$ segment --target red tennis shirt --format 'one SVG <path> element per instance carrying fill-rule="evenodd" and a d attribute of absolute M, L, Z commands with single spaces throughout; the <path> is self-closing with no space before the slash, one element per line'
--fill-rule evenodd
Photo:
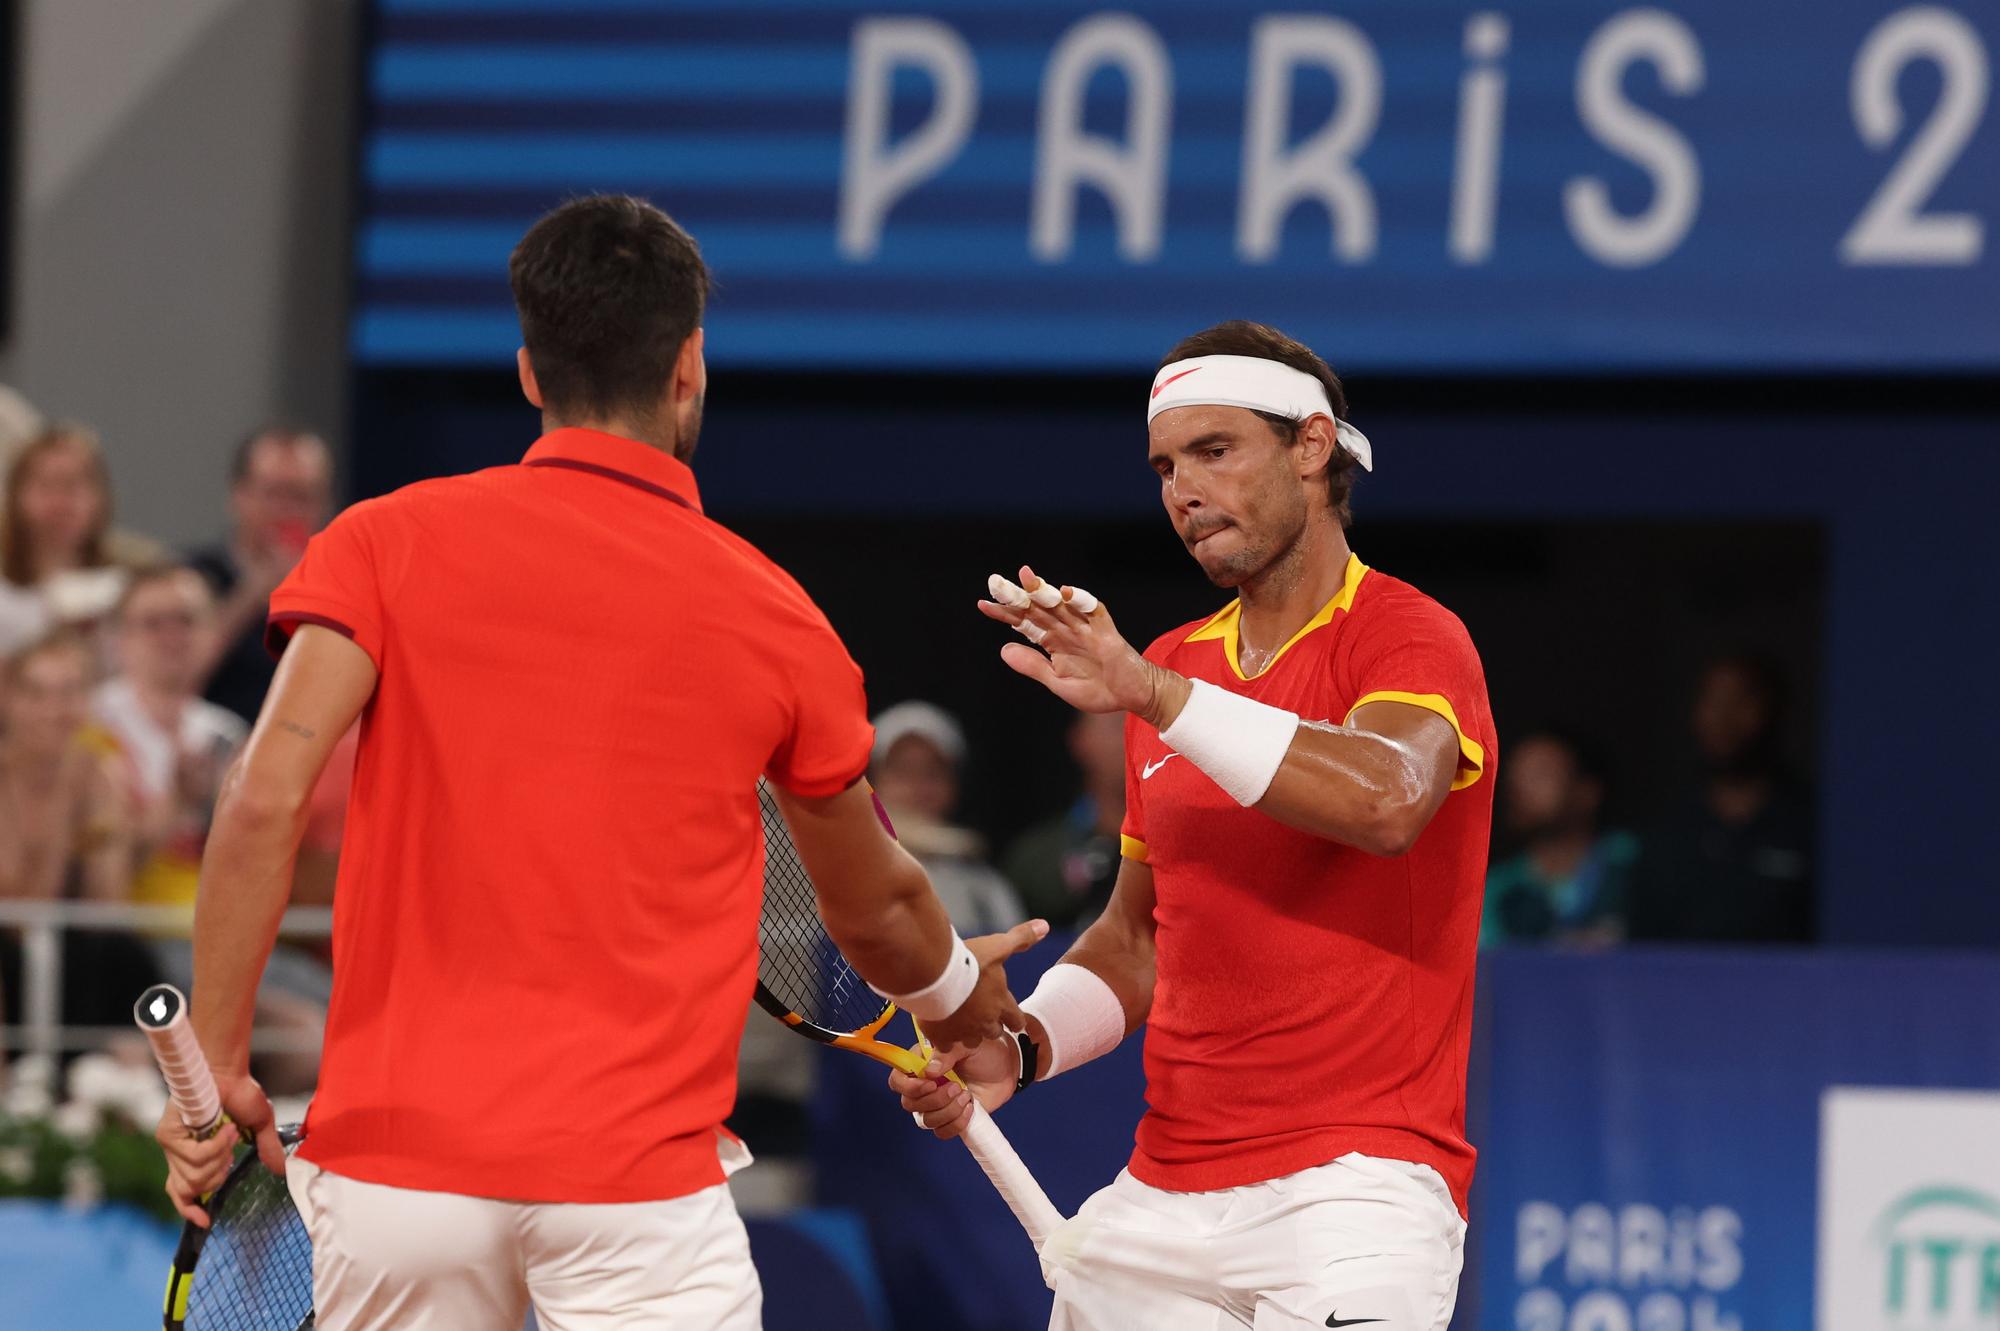
<path fill-rule="evenodd" d="M 1460 766 L 1451 794 L 1408 854 L 1384 858 L 1287 827 L 1238 804 L 1141 721 L 1128 720 L 1125 854 L 1151 866 L 1157 895 L 1157 981 L 1145 1039 L 1148 1110 L 1139 1127 L 1130 1172 L 1148 1185 L 1179 1191 L 1214 1191 L 1283 1176 L 1355 1152 L 1430 1165 L 1442 1174 L 1463 1211 L 1475 1153 L 1464 1137 L 1465 1093 L 1477 937 L 1492 808 L 1495 738 L 1480 661 L 1462 624 L 1434 600 L 1350 557 L 1342 589 L 1256 678 L 1244 679 L 1237 664 L 1239 604 L 1159 638 L 1145 655 L 1177 671 L 1311 719 L 1341 724 L 1366 703 L 1390 699 L 1426 708 L 1450 721 L 1459 736 Z"/>
<path fill-rule="evenodd" d="M 703 515 L 692 471 L 654 448 L 609 434 L 565 428 L 540 438 L 521 464 L 420 483 L 350 508 L 316 539 L 270 602 L 274 650 L 299 623 L 345 632 L 375 660 L 380 680 L 364 716 L 334 905 L 334 986 L 304 1155 L 344 1176 L 394 1186 L 527 1201 L 612 1202 L 669 1199 L 722 1181 L 717 1130 L 734 1103 L 738 1046 L 754 984 L 763 854 L 755 782 L 761 774 L 805 796 L 832 795 L 862 776 L 872 741 L 860 673 L 822 614 L 794 582 L 747 543 Z"/>

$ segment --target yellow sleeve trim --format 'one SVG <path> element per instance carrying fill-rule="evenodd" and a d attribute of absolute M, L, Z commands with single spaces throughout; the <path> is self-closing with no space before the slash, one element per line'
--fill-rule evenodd
<path fill-rule="evenodd" d="M 1146 843 L 1138 839 L 1121 834 L 1120 841 L 1121 857 L 1141 863 L 1147 863 L 1149 854 Z"/>
<path fill-rule="evenodd" d="M 1459 771 L 1451 786 L 1452 791 L 1464 789 L 1476 783 L 1483 773 L 1486 755 L 1483 746 L 1466 734 L 1450 702 L 1441 695 L 1386 691 L 1376 691 L 1363 696 L 1351 707 L 1346 720 L 1351 721 L 1354 713 L 1370 703 L 1387 701 L 1418 707 L 1441 716 L 1451 724 L 1458 737 L 1460 752 Z"/>

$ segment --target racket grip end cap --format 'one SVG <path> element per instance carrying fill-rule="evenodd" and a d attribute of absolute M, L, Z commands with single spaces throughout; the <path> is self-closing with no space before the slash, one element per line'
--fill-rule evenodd
<path fill-rule="evenodd" d="M 135 1021 L 149 1041 L 177 1113 L 184 1124 L 205 1138 L 220 1129 L 223 1118 L 219 1090 L 187 1016 L 187 1000 L 175 987 L 163 984 L 147 989 L 135 1006 Z"/>

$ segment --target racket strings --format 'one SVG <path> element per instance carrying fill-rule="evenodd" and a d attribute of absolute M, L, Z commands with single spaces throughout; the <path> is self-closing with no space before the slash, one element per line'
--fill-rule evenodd
<path fill-rule="evenodd" d="M 283 1181 L 252 1160 L 219 1202 L 213 1229 L 203 1248 L 189 1290 L 186 1331 L 293 1331 L 312 1310 L 311 1242 Z"/>
<path fill-rule="evenodd" d="M 814 888 L 768 786 L 760 783 L 759 795 L 766 852 L 764 894 L 759 934 L 759 983 L 785 1006 L 816 1026 L 838 1033 L 852 1033 L 873 1023 L 886 1009 L 885 1001 L 872 992 L 844 960 L 827 935 L 819 915 Z"/>

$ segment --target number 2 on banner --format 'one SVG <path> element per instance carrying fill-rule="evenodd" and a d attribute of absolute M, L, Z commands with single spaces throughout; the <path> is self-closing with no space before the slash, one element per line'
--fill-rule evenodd
<path fill-rule="evenodd" d="M 1856 57 L 1850 88 L 1851 108 L 1862 138 L 1870 147 L 1886 148 L 1903 128 L 1903 114 L 1896 83 L 1907 66 L 1922 59 L 1936 63 L 1943 81 L 1936 109 L 1841 242 L 1840 257 L 1848 265 L 1924 264 L 1969 266 L 1979 260 L 1983 244 L 1984 220 L 1970 213 L 1922 214 L 1922 208 L 1971 138 L 1986 106 L 1990 87 L 1988 57 L 1976 30 L 1960 15 L 1937 6 L 1916 6 L 1891 15 L 1872 31 Z"/>

